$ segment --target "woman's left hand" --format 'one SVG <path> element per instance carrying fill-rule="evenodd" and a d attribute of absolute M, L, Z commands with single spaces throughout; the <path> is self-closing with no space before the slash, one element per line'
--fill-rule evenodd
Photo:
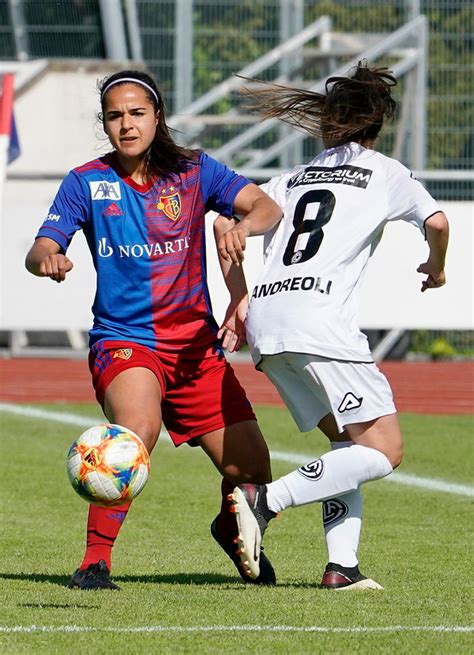
<path fill-rule="evenodd" d="M 228 308 L 223 322 L 218 332 L 218 338 L 222 340 L 222 347 L 232 353 L 239 350 L 246 342 L 245 318 L 247 313 L 248 303 L 246 299 L 236 304 L 231 302 Z"/>

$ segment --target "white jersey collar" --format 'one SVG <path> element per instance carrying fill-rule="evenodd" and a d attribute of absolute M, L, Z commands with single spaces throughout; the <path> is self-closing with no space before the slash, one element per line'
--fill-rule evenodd
<path fill-rule="evenodd" d="M 365 153 L 372 155 L 373 151 L 366 148 L 360 144 L 355 142 L 349 142 L 349 143 L 326 149 L 316 156 L 308 165 L 316 165 L 324 163 L 325 165 L 336 166 L 343 165 L 348 163 L 352 160 L 364 156 Z"/>

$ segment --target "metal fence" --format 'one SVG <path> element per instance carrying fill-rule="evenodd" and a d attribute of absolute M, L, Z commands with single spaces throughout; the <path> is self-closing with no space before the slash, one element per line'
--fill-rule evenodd
<path fill-rule="evenodd" d="M 429 28 L 429 55 L 427 75 L 427 96 L 426 165 L 427 169 L 464 171 L 474 169 L 474 75 L 474 7 L 468 0 L 308 0 L 0 0 L 0 59 L 63 58 L 106 58 L 142 60 L 160 81 L 171 111 L 179 110 L 220 82 L 323 15 L 329 15 L 335 32 L 364 36 L 389 34 L 420 13 L 426 14 Z M 472 199 L 472 179 L 463 180 L 461 175 L 455 180 L 429 180 L 428 186 L 438 197 L 448 199 Z M 315 60 L 305 62 L 301 77 L 325 77 L 327 62 Z M 221 126 L 212 133 L 204 146 L 212 149 L 214 143 L 233 136 Z"/>
<path fill-rule="evenodd" d="M 474 75 L 474 7 L 468 0 L 295 0 L 0 0 L 0 60 L 63 59 L 112 59 L 123 62 L 141 62 L 159 79 L 170 111 L 178 111 L 221 82 L 294 35 L 322 16 L 330 16 L 333 32 L 348 35 L 348 39 L 370 40 L 388 35 L 421 13 L 427 17 L 429 32 L 427 80 L 427 170 L 421 178 L 430 191 L 440 199 L 473 200 L 472 171 L 474 167 Z M 392 353 L 393 357 L 405 357 L 408 350 L 412 357 L 472 357 L 474 352 L 474 331 L 408 331 Z M 74 346 L 69 334 L 42 332 L 27 334 L 25 343 L 41 348 L 54 346 L 69 349 Z M 305 59 L 300 74 L 301 80 L 325 77 L 329 73 L 328 59 L 322 60 L 316 55 Z M 204 146 L 218 147 L 232 136 L 233 125 L 221 125 L 206 132 Z M 213 109 L 216 113 L 229 111 L 239 99 L 236 93 Z M 382 146 L 389 154 L 393 149 L 395 132 L 387 130 Z M 12 333 L 0 331 L 0 349 L 12 346 Z M 280 62 L 264 73 L 271 78 L 286 71 Z M 311 156 L 314 145 L 306 141 L 302 149 L 303 159 Z M 351 54 L 338 52 L 338 63 L 349 60 Z M 398 97 L 403 95 L 406 83 L 402 79 Z M 374 334 L 374 344 L 380 339 L 381 334 Z"/>

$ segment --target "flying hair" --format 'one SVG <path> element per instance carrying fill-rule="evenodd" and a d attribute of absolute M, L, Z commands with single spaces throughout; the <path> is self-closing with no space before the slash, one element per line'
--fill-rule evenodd
<path fill-rule="evenodd" d="M 374 140 L 378 135 L 384 123 L 393 118 L 396 108 L 396 102 L 391 94 L 391 88 L 398 83 L 391 71 L 386 68 L 369 67 L 366 61 L 360 61 L 349 77 L 337 76 L 328 78 L 325 85 L 325 93 L 321 93 L 255 80 L 263 85 L 259 88 L 243 88 L 242 93 L 251 101 L 250 108 L 265 118 L 276 118 L 317 138 L 322 138 L 327 147 L 340 145 L 353 141 Z"/>

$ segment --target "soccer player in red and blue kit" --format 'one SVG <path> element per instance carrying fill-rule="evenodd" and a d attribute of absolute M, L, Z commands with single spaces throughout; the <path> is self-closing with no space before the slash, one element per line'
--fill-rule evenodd
<path fill-rule="evenodd" d="M 139 435 L 150 453 L 157 441 L 163 421 L 176 447 L 183 443 L 201 446 L 223 476 L 221 511 L 211 525 L 211 534 L 238 568 L 245 582 L 254 582 L 241 567 L 236 544 L 237 528 L 226 497 L 235 485 L 244 482 L 269 483 L 271 476 L 268 450 L 247 397 L 226 360 L 218 337 L 231 344 L 241 339 L 239 313 L 246 300 L 232 293 L 226 320 L 220 331 L 213 317 L 206 279 L 204 218 L 207 210 L 256 216 L 269 228 L 281 219 L 281 208 L 256 186 L 202 152 L 181 148 L 172 139 L 165 121 L 163 99 L 152 77 L 140 71 L 123 71 L 106 78 L 100 87 L 103 126 L 114 151 L 75 169 L 66 176 L 25 260 L 30 273 L 62 282 L 73 266 L 65 253 L 76 230 L 84 231 L 97 274 L 97 286 L 93 309 L 94 321 L 90 334 L 90 368 L 97 398 L 109 422 L 125 426 Z M 89 506 L 86 554 L 68 586 L 84 589 L 118 588 L 110 578 L 112 548 L 130 504 L 111 509 Z M 275 584 L 275 573 L 266 557 L 257 583 Z M 225 276 L 232 265 L 222 261 Z"/>

